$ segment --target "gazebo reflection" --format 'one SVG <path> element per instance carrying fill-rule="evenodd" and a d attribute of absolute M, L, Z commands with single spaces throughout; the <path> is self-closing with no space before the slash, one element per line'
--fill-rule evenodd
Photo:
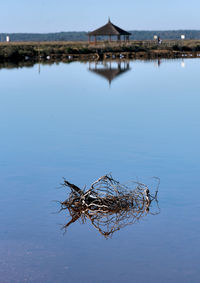
<path fill-rule="evenodd" d="M 119 76 L 132 69 L 130 67 L 129 61 L 99 61 L 97 62 L 90 62 L 89 65 L 89 71 L 90 71 L 106 79 L 109 83 L 110 86 L 112 82 L 112 81 L 117 78 L 119 78 Z"/>

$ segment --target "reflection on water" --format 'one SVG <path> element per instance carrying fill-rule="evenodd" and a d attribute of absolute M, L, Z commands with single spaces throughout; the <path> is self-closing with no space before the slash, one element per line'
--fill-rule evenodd
<path fill-rule="evenodd" d="M 30 67 L 30 68 L 34 66 L 35 62 L 33 61 L 24 61 L 20 62 L 0 62 L 0 69 L 13 69 L 17 68 Z"/>
<path fill-rule="evenodd" d="M 85 191 L 65 180 L 63 185 L 71 190 L 67 199 L 63 202 L 61 202 L 61 211 L 66 210 L 71 219 L 64 227 L 66 229 L 73 223 L 79 219 L 83 225 L 90 219 L 91 223 L 105 238 L 112 237 L 113 233 L 127 226 L 138 222 L 149 214 L 154 215 L 159 214 L 160 211 L 157 198 L 159 183 L 153 196 L 151 195 L 148 187 L 144 184 L 137 182 L 130 182 L 129 184 L 123 185 L 113 179 L 111 175 L 106 175 L 101 177 L 91 185 L 89 189 Z M 156 203 L 156 211 L 155 211 L 154 203 Z"/>
<path fill-rule="evenodd" d="M 160 58 L 154 61 L 154 66 L 156 67 L 160 67 L 162 62 L 162 60 Z"/>
<path fill-rule="evenodd" d="M 130 66 L 130 62 L 128 60 L 124 60 L 122 61 L 97 61 L 93 63 L 90 62 L 89 65 L 89 71 L 90 71 L 106 79 L 109 83 L 110 86 L 112 82 L 112 81 L 117 78 L 121 75 L 130 70 L 131 70 Z"/>
<path fill-rule="evenodd" d="M 131 70 L 130 64 L 135 60 L 127 60 L 121 59 L 123 60 L 112 60 L 98 61 L 92 62 L 94 61 L 86 62 L 89 66 L 88 70 L 93 73 L 105 79 L 109 82 L 109 85 L 111 85 L 112 81 L 120 77 L 121 75 L 126 73 Z M 36 63 L 38 66 L 38 72 L 40 75 L 41 69 L 42 67 L 49 66 L 56 64 L 70 64 L 74 62 L 72 61 L 54 61 L 56 60 L 51 61 L 47 60 L 41 61 L 41 60 L 37 62 L 38 61 L 25 60 L 27 61 L 15 62 L 1 62 L 0 65 L 0 69 L 11 69 L 27 67 L 33 68 Z M 153 60 L 155 68 L 156 67 L 160 67 L 165 61 L 166 63 L 166 59 L 160 59 L 160 58 L 156 60 Z M 180 64 L 183 69 L 185 66 L 185 61 L 186 60 L 182 59 Z M 167 60 L 170 61 L 180 61 L 179 59 L 175 59 L 173 60 Z M 148 59 L 146 62 L 150 62 Z"/>
<path fill-rule="evenodd" d="M 183 59 L 181 62 L 181 67 L 184 68 L 185 68 L 185 61 Z"/>

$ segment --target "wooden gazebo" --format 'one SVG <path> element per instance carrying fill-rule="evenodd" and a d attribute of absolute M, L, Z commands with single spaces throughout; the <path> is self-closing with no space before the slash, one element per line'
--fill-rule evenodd
<path fill-rule="evenodd" d="M 108 36 L 110 41 L 112 40 L 112 36 L 117 36 L 117 40 L 120 41 L 121 41 L 121 36 L 123 36 L 124 41 L 129 41 L 129 36 L 132 34 L 120 28 L 112 23 L 109 17 L 108 22 L 108 23 L 101 27 L 93 31 L 88 33 L 88 39 L 90 43 L 91 41 L 91 37 L 94 37 L 94 41 L 96 44 L 97 38 L 97 36 Z"/>

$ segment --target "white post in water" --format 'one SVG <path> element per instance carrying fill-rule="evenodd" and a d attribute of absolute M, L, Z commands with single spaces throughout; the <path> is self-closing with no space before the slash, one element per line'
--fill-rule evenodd
<path fill-rule="evenodd" d="M 184 40 L 185 39 L 185 35 L 181 35 L 181 39 Z"/>
<path fill-rule="evenodd" d="M 8 36 L 6 36 L 6 42 L 10 42 L 10 37 Z"/>

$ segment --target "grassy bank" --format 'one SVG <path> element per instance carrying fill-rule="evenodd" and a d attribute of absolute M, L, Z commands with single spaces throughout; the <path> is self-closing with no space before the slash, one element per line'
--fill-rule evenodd
<path fill-rule="evenodd" d="M 107 42 L 101 42 L 88 44 L 87 42 L 71 42 L 67 41 L 63 42 L 18 42 L 0 43 L 0 62 L 17 62 L 31 60 L 29 61 L 48 60 L 73 60 L 82 59 L 89 60 L 111 58 L 141 58 L 157 58 L 161 57 L 166 58 L 175 58 L 185 56 L 196 57 L 200 56 L 200 40 L 171 41 L 164 41 L 159 45 L 153 41 L 131 41 L 127 43 Z"/>

